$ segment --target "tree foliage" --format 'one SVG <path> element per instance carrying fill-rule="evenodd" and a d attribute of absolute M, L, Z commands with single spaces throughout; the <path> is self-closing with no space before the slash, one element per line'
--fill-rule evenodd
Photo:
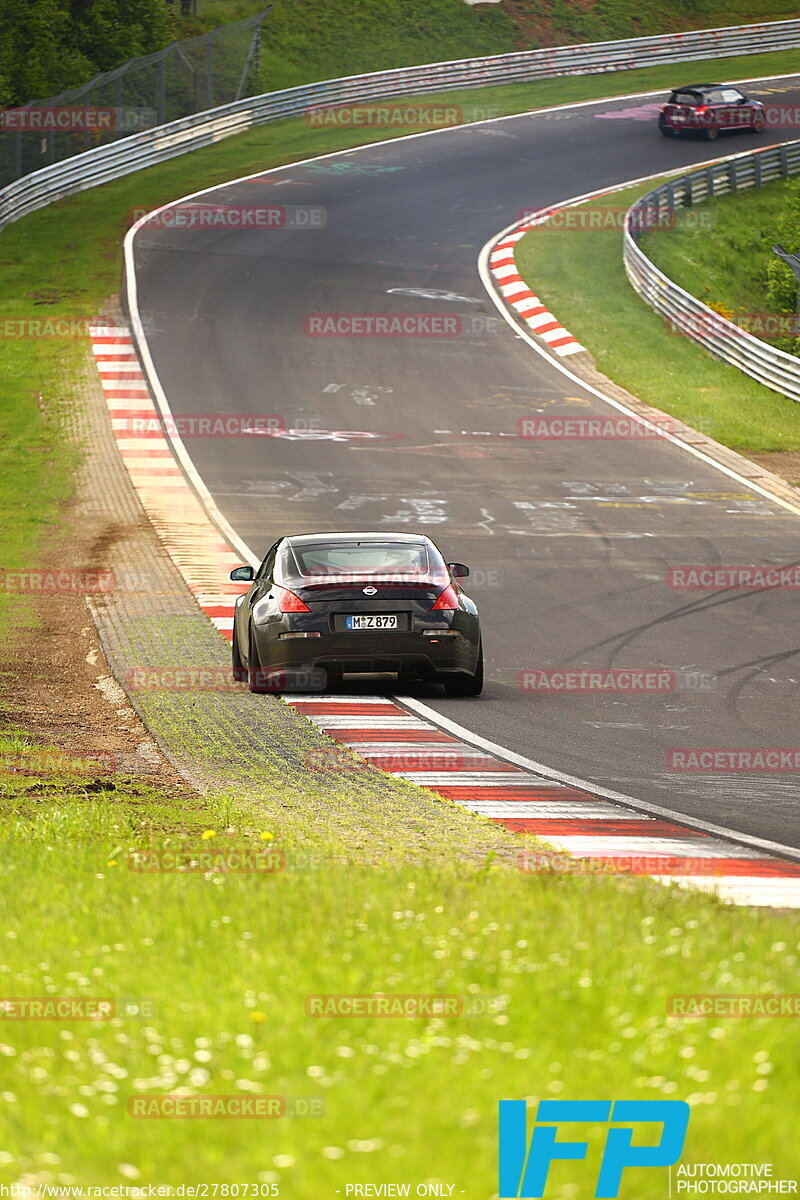
<path fill-rule="evenodd" d="M 21 104 L 33 99 L 42 99 L 88 81 L 93 75 L 112 68 L 130 58 L 149 53 L 162 47 L 173 37 L 173 18 L 166 0 L 0 0 L 0 105 Z"/>

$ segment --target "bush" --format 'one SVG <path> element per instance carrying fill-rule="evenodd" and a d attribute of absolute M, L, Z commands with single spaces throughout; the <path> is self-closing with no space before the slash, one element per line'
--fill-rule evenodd
<path fill-rule="evenodd" d="M 776 313 L 795 314 L 800 285 L 790 267 L 774 255 L 768 265 L 767 296 L 771 307 Z M 795 185 L 792 189 L 777 226 L 776 236 L 772 244 L 778 243 L 788 252 L 794 254 L 800 253 L 800 185 Z M 800 337 L 779 339 L 775 344 L 787 352 L 800 355 Z"/>

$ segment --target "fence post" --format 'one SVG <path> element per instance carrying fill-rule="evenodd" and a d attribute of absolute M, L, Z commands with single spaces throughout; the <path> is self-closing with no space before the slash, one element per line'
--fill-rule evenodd
<path fill-rule="evenodd" d="M 240 80 L 234 100 L 238 101 L 244 93 L 251 64 L 258 79 L 260 68 L 260 55 L 262 26 L 260 22 L 256 28 L 250 45 Z"/>
<path fill-rule="evenodd" d="M 263 23 L 259 23 L 255 32 L 255 36 L 253 60 L 253 68 L 257 79 L 260 79 L 262 38 Z"/>
<path fill-rule="evenodd" d="M 115 130 L 120 130 L 123 125 L 123 118 L 122 111 L 124 103 L 124 77 L 121 73 L 116 81 L 116 96 L 117 118 L 115 125 Z"/>

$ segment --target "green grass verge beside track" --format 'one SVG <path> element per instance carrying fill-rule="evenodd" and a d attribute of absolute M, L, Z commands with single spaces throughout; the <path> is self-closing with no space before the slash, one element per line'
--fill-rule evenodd
<path fill-rule="evenodd" d="M 565 326 L 594 355 L 598 369 L 639 398 L 693 426 L 723 444 L 741 452 L 793 450 L 800 449 L 800 407 L 717 360 L 687 338 L 669 332 L 664 319 L 643 302 L 628 283 L 623 264 L 621 228 L 565 230 L 538 227 L 519 241 L 515 251 L 521 274 Z M 656 184 L 652 182 L 590 201 L 589 208 L 626 207 Z M 648 248 L 666 246 L 676 233 L 672 230 L 649 235 Z M 656 253 L 675 256 L 676 249 Z"/>

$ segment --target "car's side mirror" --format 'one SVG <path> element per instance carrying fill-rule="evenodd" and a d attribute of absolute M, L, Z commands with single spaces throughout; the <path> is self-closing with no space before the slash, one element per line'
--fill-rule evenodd
<path fill-rule="evenodd" d="M 464 578 L 469 576 L 470 572 L 468 567 L 460 563 L 448 563 L 447 566 L 453 578 Z"/>
<path fill-rule="evenodd" d="M 231 571 L 230 576 L 230 580 L 238 582 L 252 582 L 254 578 L 254 569 L 250 566 L 240 566 Z"/>

